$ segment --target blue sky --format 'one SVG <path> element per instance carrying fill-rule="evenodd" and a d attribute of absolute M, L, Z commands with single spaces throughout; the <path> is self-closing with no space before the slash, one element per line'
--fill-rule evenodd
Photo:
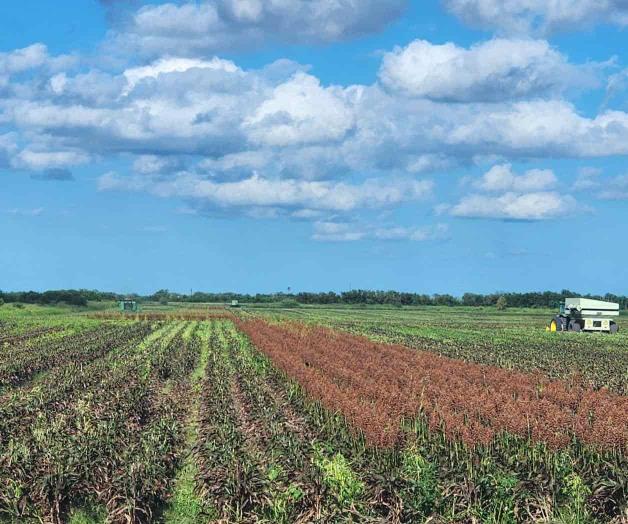
<path fill-rule="evenodd" d="M 564 289 L 627 294 L 625 226 L 628 221 L 628 50 L 626 43 L 628 8 L 621 0 L 576 0 L 563 4 L 532 0 L 448 0 L 417 2 L 402 0 L 219 0 L 188 2 L 117 0 L 21 1 L 0 4 L 0 289 L 94 288 L 145 293 L 159 289 L 257 292 L 339 290 L 351 288 L 394 289 L 428 293 L 451 293 Z"/>

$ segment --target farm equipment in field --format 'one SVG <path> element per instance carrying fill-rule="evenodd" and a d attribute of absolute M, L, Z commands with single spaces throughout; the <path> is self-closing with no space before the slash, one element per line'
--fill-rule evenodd
<path fill-rule="evenodd" d="M 546 329 L 551 332 L 561 332 L 565 331 L 578 332 L 606 332 L 616 334 L 620 328 L 615 320 L 619 315 L 619 304 L 596 300 L 581 298 L 567 298 L 561 305 L 559 314 L 554 317 Z"/>
<path fill-rule="evenodd" d="M 125 313 L 136 313 L 140 311 L 139 303 L 137 301 L 130 299 L 119 300 L 119 308 L 120 312 Z"/>

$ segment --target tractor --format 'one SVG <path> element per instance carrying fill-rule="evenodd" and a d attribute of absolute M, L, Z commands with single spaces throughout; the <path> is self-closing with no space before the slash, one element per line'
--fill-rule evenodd
<path fill-rule="evenodd" d="M 553 318 L 547 328 L 547 331 L 554 332 L 605 332 L 614 334 L 619 331 L 619 327 L 615 319 L 620 316 L 619 304 L 597 300 L 582 298 L 568 298 L 560 305 L 560 313 Z"/>

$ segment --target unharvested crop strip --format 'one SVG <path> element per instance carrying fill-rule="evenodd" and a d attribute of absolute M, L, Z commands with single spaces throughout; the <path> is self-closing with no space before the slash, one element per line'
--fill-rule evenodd
<path fill-rule="evenodd" d="M 277 365 L 302 384 L 310 394 L 330 408 L 341 412 L 364 433 L 373 445 L 391 446 L 399 439 L 402 421 L 424 413 L 432 430 L 442 431 L 453 440 L 461 440 L 470 445 L 487 445 L 500 433 L 505 432 L 543 442 L 556 449 L 569 445 L 574 437 L 584 443 L 607 449 L 625 449 L 628 445 L 628 425 L 624 414 L 628 412 L 628 398 L 601 391 L 594 391 L 579 384 L 548 380 L 541 377 L 462 362 L 431 354 L 412 351 L 400 346 L 377 344 L 363 338 L 334 332 L 327 329 L 294 325 L 286 326 L 272 325 L 260 320 L 238 321 L 239 327 L 247 333 L 256 346 L 270 356 Z"/>

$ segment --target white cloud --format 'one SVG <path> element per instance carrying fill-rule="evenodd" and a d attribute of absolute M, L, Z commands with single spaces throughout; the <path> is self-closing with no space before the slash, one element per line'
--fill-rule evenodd
<path fill-rule="evenodd" d="M 546 190 L 554 187 L 557 183 L 557 179 L 553 171 L 536 169 L 530 170 L 521 175 L 516 175 L 513 170 L 511 164 L 495 165 L 478 181 L 474 185 L 479 189 L 491 192 L 504 192 L 508 191 L 523 192 L 536 192 Z"/>
<path fill-rule="evenodd" d="M 411 228 L 403 227 L 398 227 L 376 228 L 373 233 L 374 238 L 384 240 L 405 240 L 418 241 L 441 240 L 445 240 L 449 238 L 449 226 L 445 224 L 437 224 L 433 226 Z"/>
<path fill-rule="evenodd" d="M 6 210 L 6 213 L 14 216 L 27 217 L 37 217 L 42 215 L 45 209 L 40 207 L 38 208 L 25 209 L 21 208 L 14 208 Z"/>
<path fill-rule="evenodd" d="M 314 224 L 313 240 L 325 242 L 345 242 L 369 239 L 387 241 L 412 241 L 419 242 L 445 240 L 449 239 L 449 227 L 445 224 L 437 224 L 433 226 L 415 227 L 379 227 L 367 224 L 358 224 L 343 222 L 319 221 Z"/>
<path fill-rule="evenodd" d="M 365 238 L 367 234 L 364 230 L 356 229 L 352 224 L 331 222 L 316 222 L 314 225 L 314 232 L 312 236 L 312 239 L 325 242 L 348 242 L 361 240 Z"/>
<path fill-rule="evenodd" d="M 476 153 L 528 156 L 533 157 L 555 156 L 572 157 L 588 157 L 619 155 L 628 153 L 628 114 L 620 111 L 607 111 L 593 118 L 580 116 L 572 105 L 561 100 L 547 101 L 534 100 L 501 106 L 493 109 L 478 108 L 470 114 L 463 115 L 459 125 L 453 129 L 449 136 L 443 138 L 451 143 L 475 148 Z"/>
<path fill-rule="evenodd" d="M 447 213 L 454 216 L 468 218 L 482 218 L 516 220 L 541 220 L 562 217 L 572 214 L 578 204 L 572 196 L 550 190 L 558 185 L 558 180 L 552 170 L 533 169 L 520 174 L 515 173 L 511 164 L 502 164 L 494 166 L 479 179 L 471 183 L 474 188 L 487 194 L 472 193 L 462 198 L 460 202 L 452 206 L 442 205 L 437 208 L 437 214 Z"/>
<path fill-rule="evenodd" d="M 76 58 L 69 55 L 65 55 L 53 56 L 49 55 L 47 47 L 43 44 L 37 43 L 27 47 L 7 52 L 0 52 L 0 78 L 4 76 L 8 77 L 22 73 L 43 68 L 51 72 L 55 72 L 72 67 L 76 62 Z"/>
<path fill-rule="evenodd" d="M 573 214 L 577 208 L 577 202 L 569 195 L 564 195 L 554 192 L 537 192 L 524 194 L 509 192 L 499 196 L 473 194 L 463 198 L 460 202 L 450 209 L 450 214 L 457 217 L 474 218 L 504 219 L 509 220 L 542 220 L 563 217 Z"/>
<path fill-rule="evenodd" d="M 557 180 L 550 170 L 531 170 L 516 174 L 507 163 L 524 159 L 597 157 L 628 154 L 628 113 L 608 110 L 596 116 L 581 115 L 573 104 L 558 97 L 565 84 L 560 66 L 573 67 L 545 42 L 507 40 L 511 56 L 503 57 L 496 40 L 467 49 L 448 47 L 461 74 L 453 75 L 451 63 L 402 69 L 404 59 L 413 63 L 415 51 L 412 46 L 392 52 L 383 66 L 381 81 L 371 85 L 336 86 L 324 84 L 304 67 L 284 60 L 258 70 L 246 70 L 229 61 L 216 58 L 163 57 L 142 67 L 120 67 L 117 73 L 85 68 L 77 75 L 69 71 L 15 77 L 0 99 L 0 129 L 11 132 L 0 136 L 0 163 L 23 169 L 57 169 L 101 159 L 119 162 L 131 175 L 106 174 L 99 182 L 100 188 L 141 191 L 180 200 L 201 212 L 232 212 L 333 222 L 372 208 L 389 208 L 429 196 L 433 184 L 410 175 L 475 165 L 488 158 L 501 163 L 471 186 L 473 193 L 492 192 L 467 196 L 446 212 L 459 216 L 489 216 L 494 218 L 539 219 L 567 215 L 574 200 L 553 192 Z M 367 227 L 366 238 L 422 238 L 423 231 L 392 227 L 379 231 Z M 422 42 L 419 59 L 441 56 L 441 47 Z M 512 97 L 524 100 L 500 99 L 492 92 L 491 79 Z M 237 16 L 256 16 L 254 11 Z"/>
<path fill-rule="evenodd" d="M 603 171 L 597 168 L 588 167 L 584 167 L 579 169 L 577 178 L 574 184 L 573 189 L 577 191 L 587 191 L 594 189 L 598 187 L 600 183 L 600 177 Z"/>
<path fill-rule="evenodd" d="M 107 173 L 99 179 L 99 190 L 124 190 L 147 191 L 162 197 L 175 197 L 192 200 L 200 204 L 210 205 L 225 208 L 273 208 L 317 210 L 346 212 L 366 208 L 378 208 L 397 205 L 401 203 L 422 200 L 431 194 L 433 183 L 423 180 L 410 180 L 388 181 L 371 179 L 359 184 L 350 184 L 339 182 L 269 179 L 254 175 L 249 178 L 234 182 L 215 182 L 191 173 L 183 173 L 168 179 L 151 180 L 144 177 L 123 177 L 113 173 Z"/>
<path fill-rule="evenodd" d="M 215 177 L 247 178 L 255 170 L 265 177 L 323 179 L 363 173 L 382 176 L 443 170 L 472 164 L 481 156 L 512 160 L 529 157 L 589 157 L 628 154 L 628 113 L 609 110 L 593 118 L 579 115 L 573 105 L 561 100 L 534 100 L 518 102 L 451 104 L 401 96 L 375 86 L 325 86 L 315 77 L 286 62 L 255 71 L 244 71 L 230 62 L 210 60 L 203 61 L 167 59 L 116 76 L 96 71 L 60 77 L 41 91 L 25 81 L 19 95 L 0 99 L 0 124 L 10 125 L 27 141 L 37 142 L 37 149 L 80 151 L 91 157 L 131 154 L 173 159 L 170 165 L 189 164 L 182 157 L 201 156 L 198 168 Z"/>
<path fill-rule="evenodd" d="M 253 141 L 270 146 L 283 146 L 341 140 L 354 124 L 354 116 L 350 106 L 344 100 L 346 93 L 342 89 L 322 88 L 319 80 L 304 73 L 297 73 L 293 78 L 275 88 L 272 95 L 260 105 L 252 116 L 245 120 L 244 125 Z M 359 96 L 359 88 L 354 95 Z"/>
<path fill-rule="evenodd" d="M 621 175 L 619 176 L 613 177 L 609 180 L 604 182 L 604 185 L 600 184 L 601 191 L 596 196 L 603 200 L 628 200 L 628 175 Z"/>
<path fill-rule="evenodd" d="M 628 88 L 628 69 L 625 69 L 614 74 L 610 75 L 607 81 L 606 92 L 606 96 L 604 102 L 604 106 L 606 106 L 612 101 L 625 93 Z"/>
<path fill-rule="evenodd" d="M 127 82 L 127 86 L 122 93 L 127 94 L 141 81 L 147 79 L 156 79 L 160 74 L 177 73 L 185 72 L 191 69 L 205 69 L 223 71 L 229 73 L 235 73 L 241 71 L 233 62 L 215 57 L 211 61 L 185 58 L 162 58 L 148 65 L 125 70 L 123 74 Z"/>
<path fill-rule="evenodd" d="M 558 94 L 570 85 L 593 85 L 594 79 L 591 72 L 582 67 L 578 68 L 569 64 L 564 56 L 549 45 L 546 41 L 523 39 L 495 39 L 475 45 L 468 49 L 459 47 L 452 43 L 438 45 L 422 40 L 416 40 L 404 48 L 398 48 L 384 56 L 379 76 L 385 86 L 409 96 L 423 97 L 435 100 L 466 102 L 478 101 L 483 102 L 499 101 Z"/>
<path fill-rule="evenodd" d="M 272 42 L 305 43 L 330 42 L 342 40 L 378 31 L 400 15 L 407 4 L 407 0 L 321 0 L 314 2 L 310 0 L 217 0 L 215 1 L 188 2 L 178 5 L 173 3 L 145 6 L 135 13 L 130 22 L 118 28 L 112 36 L 112 47 L 130 50 L 146 55 L 172 54 L 176 48 L 178 55 L 199 56 L 220 51 L 258 47 Z"/>
<path fill-rule="evenodd" d="M 12 162 L 13 166 L 20 169 L 41 170 L 69 167 L 87 163 L 90 159 L 89 155 L 79 151 L 38 151 L 26 149 L 16 155 Z"/>
<path fill-rule="evenodd" d="M 12 51 L 8 53 L 0 53 L 0 73 L 13 74 L 18 73 L 37 68 L 45 64 L 48 59 L 48 54 L 46 46 L 42 44 L 35 44 L 28 47 Z"/>
<path fill-rule="evenodd" d="M 592 167 L 584 167 L 579 169 L 577 178 L 573 186 L 573 190 L 584 192 L 596 199 L 603 200 L 628 200 L 628 175 L 621 175 L 609 177 L 602 177 L 603 172 L 601 169 Z"/>
<path fill-rule="evenodd" d="M 17 150 L 18 146 L 16 141 L 17 137 L 15 133 L 6 133 L 4 134 L 0 134 L 0 168 L 5 167 L 9 165 L 13 156 Z"/>
<path fill-rule="evenodd" d="M 179 172 L 183 170 L 185 165 L 179 157 L 162 157 L 154 155 L 140 155 L 133 161 L 133 172 L 145 175 L 167 174 L 171 174 Z"/>
<path fill-rule="evenodd" d="M 628 26 L 628 4 L 623 0 L 442 0 L 447 9 L 466 23 L 474 27 L 514 34 L 534 33 L 543 34 L 567 30 L 580 27 L 589 27 L 597 23 L 608 23 L 623 27 Z"/>

